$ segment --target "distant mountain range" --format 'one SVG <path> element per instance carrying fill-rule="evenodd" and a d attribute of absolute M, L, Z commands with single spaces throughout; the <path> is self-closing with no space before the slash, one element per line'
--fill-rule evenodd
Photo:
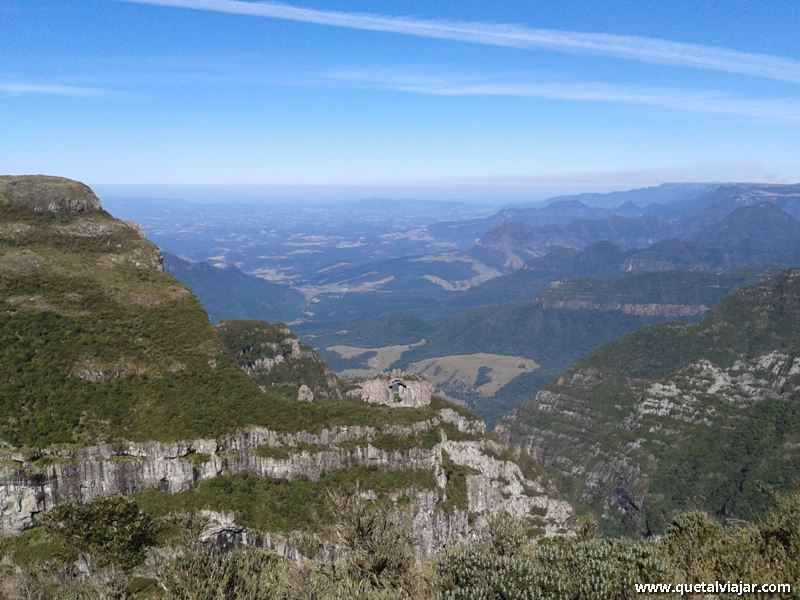
<path fill-rule="evenodd" d="M 518 270 L 493 279 L 467 290 L 458 297 L 450 300 L 452 305 L 464 307 L 495 303 L 499 297 L 510 303 L 531 300 L 552 281 L 581 277 L 604 278 L 665 271 L 698 271 L 712 273 L 771 265 L 800 266 L 800 238 L 773 239 L 767 234 L 764 239 L 749 238 L 736 241 L 687 241 L 675 239 L 662 240 L 647 247 L 623 250 L 611 242 L 597 242 L 581 250 L 565 248 L 556 249 L 541 257 L 530 259 Z"/>
<path fill-rule="evenodd" d="M 699 319 L 728 292 L 777 272 L 780 268 L 800 265 L 800 186 L 752 184 L 667 184 L 633 191 L 559 197 L 543 203 L 507 207 L 486 218 L 439 223 L 408 232 L 364 229 L 362 254 L 376 258 L 337 260 L 316 249 L 322 238 L 300 236 L 303 245 L 280 255 L 280 269 L 298 263 L 309 270 L 302 280 L 267 281 L 232 266 L 218 268 L 165 255 L 165 268 L 195 291 L 214 320 L 239 318 L 292 322 L 301 337 L 316 348 L 337 372 L 364 372 L 370 360 L 383 368 L 452 363 L 454 355 L 487 361 L 473 380 L 473 388 L 490 389 L 485 378 L 496 366 L 518 357 L 535 361 L 537 368 L 507 379 L 492 396 L 474 395 L 470 385 L 460 385 L 457 391 L 490 424 L 512 407 L 527 399 L 581 355 L 613 339 L 647 325 L 675 319 L 688 322 Z M 397 246 L 395 252 L 370 253 L 369 246 L 399 239 L 424 239 L 427 249 L 442 248 L 431 254 L 408 253 L 411 247 Z M 325 348 L 351 346 L 343 355 Z M 233 253 L 252 265 L 243 248 Z"/>
<path fill-rule="evenodd" d="M 669 183 L 654 187 L 607 193 L 588 193 L 556 197 L 530 205 L 523 204 L 501 209 L 489 217 L 460 221 L 451 221 L 433 224 L 427 228 L 437 238 L 453 242 L 465 248 L 470 246 L 492 228 L 509 221 L 520 222 L 532 228 L 548 225 L 565 225 L 576 220 L 600 220 L 615 216 L 626 217 L 657 216 L 668 214 L 704 197 L 711 190 L 718 189 L 716 184 L 675 184 Z"/>
<path fill-rule="evenodd" d="M 800 217 L 800 186 L 725 184 L 727 185 L 667 188 L 676 192 L 670 201 L 665 189 L 658 188 L 611 194 L 618 199 L 628 198 L 623 204 L 613 208 L 589 207 L 576 198 L 555 201 L 542 208 L 506 209 L 485 220 L 486 233 L 475 239 L 473 253 L 489 263 L 510 270 L 517 269 L 532 257 L 541 256 L 558 247 L 581 249 L 599 241 L 609 241 L 624 249 L 642 247 L 670 238 L 689 240 L 736 242 L 748 239 L 781 239 L 798 237 L 795 219 Z M 659 197 L 664 203 L 642 205 L 629 198 L 629 197 Z M 447 231 L 452 233 L 457 227 L 449 223 Z M 469 222 L 464 226 L 471 229 L 474 223 Z M 600 202 L 607 206 L 611 200 Z M 659 193 L 648 195 L 647 190 Z M 762 205 L 760 212 L 754 209 Z"/>
<path fill-rule="evenodd" d="M 785 212 L 775 204 L 771 202 L 762 202 L 758 204 L 742 206 L 736 208 L 724 218 L 702 229 L 694 238 L 699 241 L 736 243 L 748 240 L 773 240 L 796 239 L 800 238 L 800 221 Z"/>
<path fill-rule="evenodd" d="M 544 225 L 533 228 L 516 221 L 508 221 L 494 228 L 477 241 L 472 253 L 490 264 L 500 264 L 505 270 L 521 268 L 531 258 L 540 257 L 555 249 L 564 248 L 583 248 L 599 241 L 609 241 L 623 248 L 643 247 L 660 240 L 678 236 L 679 224 L 649 217 L 623 217 L 615 215 L 604 219 L 581 219 L 572 221 L 565 225 Z"/>

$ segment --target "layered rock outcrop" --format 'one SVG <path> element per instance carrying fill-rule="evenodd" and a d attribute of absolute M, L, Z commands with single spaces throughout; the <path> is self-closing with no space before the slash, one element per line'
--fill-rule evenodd
<path fill-rule="evenodd" d="M 660 530 L 676 512 L 700 508 L 724 517 L 755 518 L 767 504 L 760 485 L 783 489 L 800 475 L 800 337 L 800 271 L 789 271 L 728 296 L 703 322 L 690 326 L 667 324 L 642 330 L 603 347 L 579 362 L 499 426 L 498 433 L 508 442 L 520 444 L 570 491 L 572 501 L 593 504 L 597 511 L 626 532 L 651 534 Z"/>
<path fill-rule="evenodd" d="M 708 311 L 708 306 L 701 304 L 696 305 L 659 303 L 604 302 L 587 299 L 568 299 L 560 300 L 554 299 L 540 298 L 535 301 L 536 306 L 546 309 L 585 311 L 612 312 L 645 317 L 683 318 L 703 314 Z"/>
<path fill-rule="evenodd" d="M 358 388 L 349 393 L 368 403 L 399 407 L 419 407 L 429 405 L 434 391 L 433 385 L 420 375 L 412 373 L 408 373 L 398 370 L 394 370 L 388 374 L 382 374 L 358 384 Z"/>
<path fill-rule="evenodd" d="M 171 494 L 190 490 L 200 482 L 225 474 L 250 472 L 269 479 L 288 480 L 305 477 L 315 482 L 324 474 L 361 466 L 389 471 L 426 470 L 434 473 L 438 489 L 413 491 L 418 506 L 414 524 L 419 554 L 433 553 L 454 542 L 476 535 L 491 514 L 502 509 L 518 517 L 532 519 L 548 536 L 564 531 L 572 511 L 568 503 L 556 498 L 553 490 L 537 473 L 524 473 L 503 445 L 481 437 L 483 425 L 445 407 L 435 417 L 406 426 L 396 425 L 379 428 L 363 426 L 336 427 L 314 432 L 283 433 L 256 427 L 221 439 L 201 439 L 184 442 L 105 444 L 85 448 L 49 450 L 27 456 L 6 447 L 0 469 L 0 535 L 12 535 L 37 524 L 41 514 L 64 502 L 84 502 L 110 494 L 130 494 L 149 489 Z M 458 434 L 472 439 L 449 440 L 443 431 L 439 442 L 429 447 L 422 445 L 404 450 L 388 450 L 372 445 L 377 436 L 417 436 L 448 423 Z M 448 463 L 466 468 L 466 505 L 453 511 L 442 511 L 439 506 L 446 501 L 449 488 Z M 224 528 L 225 535 L 246 540 L 241 528 Z M 270 457 L 270 449 L 280 449 L 281 458 Z M 261 539 L 258 533 L 250 532 L 250 539 Z"/>

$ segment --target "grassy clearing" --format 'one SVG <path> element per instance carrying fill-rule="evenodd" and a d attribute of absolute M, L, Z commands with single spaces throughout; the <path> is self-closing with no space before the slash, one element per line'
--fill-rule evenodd
<path fill-rule="evenodd" d="M 337 345 L 326 348 L 326 350 L 336 353 L 344 359 L 353 359 L 366 354 L 372 354 L 367 359 L 365 368 L 352 368 L 343 370 L 339 374 L 344 378 L 370 377 L 387 370 L 403 356 L 407 351 L 425 344 L 427 340 L 423 339 L 415 343 L 403 345 L 394 345 L 372 348 L 365 348 L 343 345 Z"/>
<path fill-rule="evenodd" d="M 454 355 L 437 357 L 414 362 L 409 366 L 409 370 L 417 371 L 438 386 L 463 390 L 485 397 L 491 397 L 501 388 L 520 375 L 534 371 L 540 367 L 535 361 L 522 357 L 483 353 L 466 355 Z"/>
<path fill-rule="evenodd" d="M 392 471 L 363 467 L 325 474 L 316 482 L 301 478 L 289 481 L 265 479 L 249 473 L 222 476 L 202 483 L 193 490 L 176 494 L 168 494 L 157 491 L 140 492 L 132 497 L 147 514 L 158 517 L 173 513 L 195 512 L 204 509 L 234 513 L 238 524 L 257 530 L 287 534 L 291 531 L 312 528 L 317 524 L 328 524 L 331 520 L 328 503 L 328 493 L 335 491 L 347 494 L 354 493 L 357 488 L 374 491 L 380 494 L 415 487 L 421 489 L 435 489 L 435 478 L 431 471 Z"/>

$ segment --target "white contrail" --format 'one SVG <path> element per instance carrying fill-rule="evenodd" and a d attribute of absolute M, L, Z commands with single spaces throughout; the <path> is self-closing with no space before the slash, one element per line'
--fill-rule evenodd
<path fill-rule="evenodd" d="M 32 83 L 0 83 L 0 95 L 8 95 L 12 96 L 27 95 L 46 95 L 80 97 L 95 97 L 108 95 L 110 91 L 97 88 L 73 86 L 69 85 Z"/>
<path fill-rule="evenodd" d="M 270 2 L 247 2 L 240 0 L 120 0 L 135 3 L 219 12 L 303 22 L 336 27 L 393 33 L 490 45 L 601 55 L 643 62 L 690 68 L 704 69 L 800 83 L 800 60 L 770 55 L 737 51 L 719 47 L 634 36 L 539 29 L 520 26 L 472 22 L 439 21 L 311 9 Z"/>
<path fill-rule="evenodd" d="M 378 70 L 344 70 L 331 72 L 323 76 L 330 80 L 356 84 L 369 89 L 389 90 L 436 96 L 507 96 L 580 101 L 602 102 L 645 106 L 690 112 L 763 119 L 785 123 L 800 123 L 800 102 L 787 98 L 774 99 L 742 97 L 721 92 L 644 86 L 623 86 L 600 83 L 574 83 L 566 82 L 544 83 L 529 83 L 468 80 L 430 75 L 399 74 L 395 71 L 382 72 Z"/>

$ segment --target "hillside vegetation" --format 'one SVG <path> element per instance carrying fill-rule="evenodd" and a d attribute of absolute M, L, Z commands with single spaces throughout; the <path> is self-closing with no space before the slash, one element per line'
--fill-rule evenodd
<path fill-rule="evenodd" d="M 303 343 L 283 324 L 271 324 L 263 321 L 241 320 L 221 321 L 216 327 L 220 339 L 238 366 L 243 370 L 264 390 L 276 392 L 291 400 L 297 400 L 302 385 L 304 389 L 305 400 L 328 401 L 342 400 L 341 384 L 313 349 Z"/>
<path fill-rule="evenodd" d="M 432 411 L 392 413 L 354 401 L 298 407 L 296 400 L 269 389 L 266 393 L 240 369 L 241 355 L 232 354 L 222 342 L 195 295 L 161 269 L 159 253 L 134 225 L 119 222 L 102 210 L 92 193 L 87 203 L 72 204 L 76 182 L 45 178 L 48 193 L 68 200 L 53 211 L 37 212 L 38 199 L 26 205 L 25 196 L 7 196 L 14 201 L 0 210 L 0 440 L 15 446 L 43 447 L 55 443 L 89 444 L 102 440 L 175 440 L 214 436 L 246 426 L 259 425 L 282 431 L 311 430 L 338 424 L 379 424 L 423 418 Z"/>
<path fill-rule="evenodd" d="M 164 253 L 163 262 L 165 270 L 192 290 L 201 302 L 213 322 L 228 319 L 262 319 L 270 321 L 292 321 L 300 316 L 304 303 L 302 294 L 286 286 L 247 275 L 234 266 L 218 268 L 205 263 L 195 263 L 183 260 L 176 256 Z"/>
<path fill-rule="evenodd" d="M 254 406 L 258 390 L 231 361 L 212 329 L 200 303 L 188 290 L 161 270 L 158 252 L 134 226 L 122 223 L 91 204 L 79 213 L 68 209 L 37 213 L 19 202 L 0 211 L 0 439 L 12 444 L 38 446 L 58 442 L 83 442 L 114 438 L 147 439 L 199 435 L 243 424 L 239 419 Z"/>
<path fill-rule="evenodd" d="M 343 598 L 417 600 L 469 598 L 539 600 L 597 600 L 665 597 L 663 593 L 637 591 L 637 585 L 672 583 L 690 597 L 726 599 L 755 593 L 752 584 L 795 584 L 800 577 L 800 497 L 796 494 L 771 498 L 771 510 L 761 522 L 723 525 L 701 512 L 682 513 L 669 523 L 662 537 L 641 540 L 601 538 L 592 519 L 584 519 L 577 525 L 577 536 L 533 541 L 526 533 L 523 522 L 497 514 L 479 539 L 422 562 L 416 562 L 408 547 L 409 525 L 408 512 L 387 511 L 387 504 L 352 496 L 332 495 L 326 504 L 328 519 L 319 521 L 320 536 L 340 541 L 343 550 L 335 562 L 322 557 L 311 563 L 296 563 L 276 553 L 258 548 L 233 549 L 223 553 L 188 547 L 153 570 L 141 565 L 145 554 L 166 532 L 135 503 L 113 498 L 82 507 L 64 507 L 34 542 L 39 553 L 35 558 L 15 541 L 0 543 L 2 583 L 0 589 L 11 600 L 35 597 L 82 598 L 162 598 L 166 600 L 238 598 L 244 600 L 293 600 L 297 598 L 339 599 Z M 77 581 L 58 575 L 58 570 L 80 551 L 90 550 L 99 568 L 87 578 Z M 694 586 L 712 586 L 715 580 L 731 587 L 725 592 L 692 593 Z M 769 597 L 796 598 L 785 588 Z M 113 529 L 106 524 L 109 517 L 116 519 Z"/>
<path fill-rule="evenodd" d="M 660 532 L 676 511 L 699 508 L 724 517 L 753 518 L 766 509 L 758 487 L 763 484 L 787 490 L 800 474 L 800 408 L 800 270 L 788 271 L 734 293 L 724 299 L 703 321 L 695 325 L 665 324 L 647 328 L 602 346 L 574 364 L 567 372 L 504 422 L 503 435 L 524 445 L 557 477 L 573 501 L 591 506 L 605 516 L 608 526 L 620 531 L 647 533 Z"/>

